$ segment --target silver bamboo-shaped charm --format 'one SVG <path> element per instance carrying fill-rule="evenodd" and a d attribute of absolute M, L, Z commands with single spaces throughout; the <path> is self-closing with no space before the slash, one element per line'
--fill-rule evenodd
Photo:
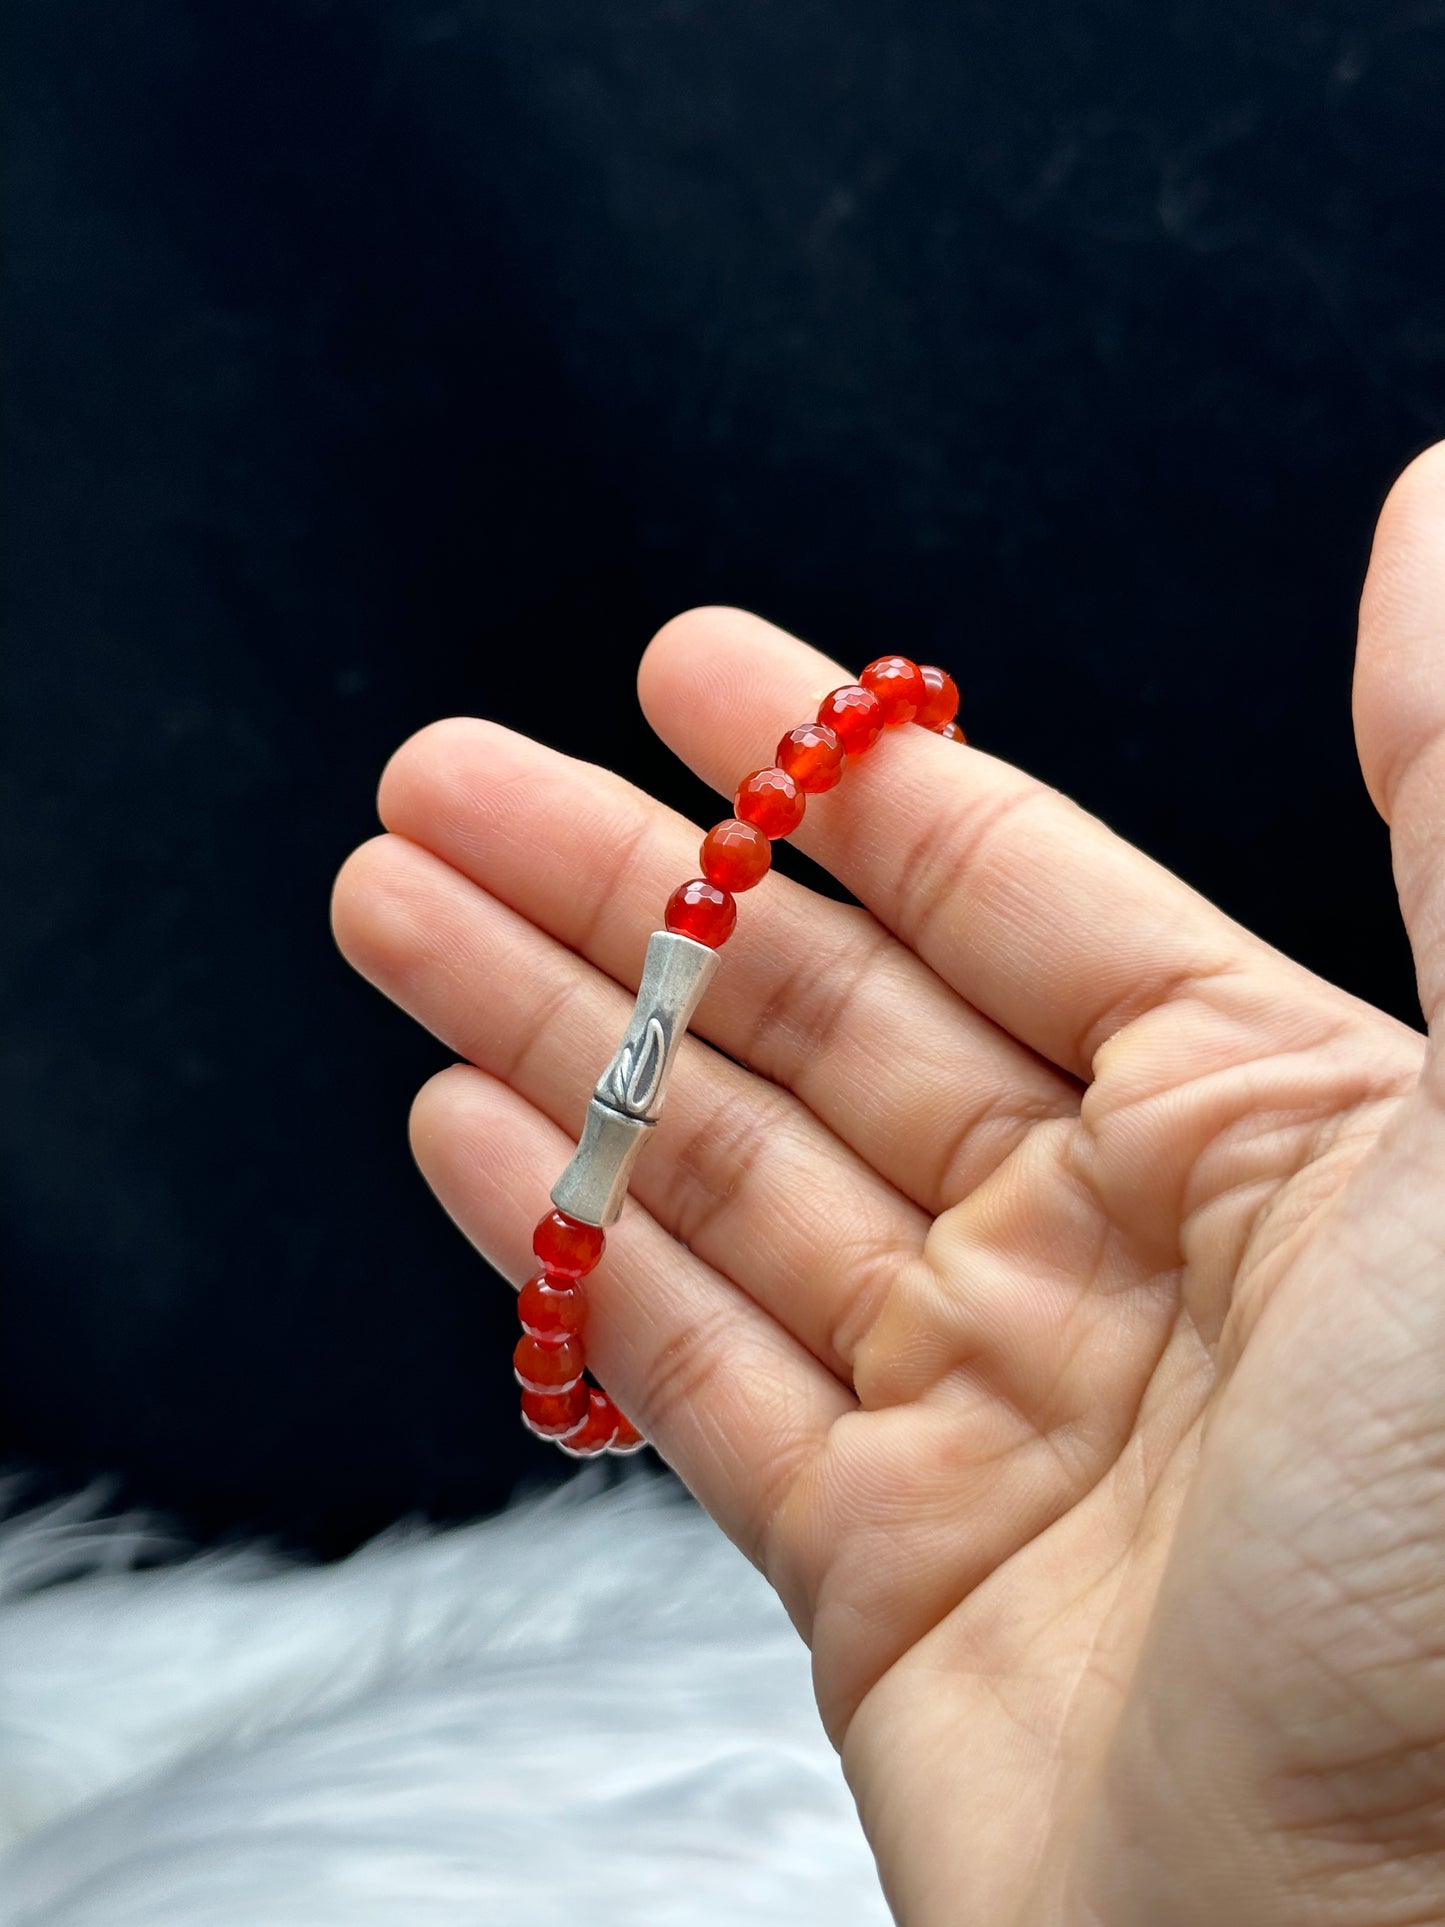
<path fill-rule="evenodd" d="M 580 1222 L 605 1227 L 617 1222 L 626 1196 L 631 1169 L 659 1115 L 676 1050 L 719 962 L 716 951 L 685 936 L 662 930 L 651 935 L 634 1012 L 620 1046 L 595 1086 L 578 1149 L 551 1192 L 552 1203 Z"/>

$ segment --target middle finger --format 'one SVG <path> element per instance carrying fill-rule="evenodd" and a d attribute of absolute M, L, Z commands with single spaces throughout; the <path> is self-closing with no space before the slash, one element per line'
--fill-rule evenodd
<path fill-rule="evenodd" d="M 735 1059 L 797 1094 L 837 1136 L 920 1208 L 934 1215 L 966 1195 L 1008 1156 L 1030 1125 L 1042 1117 L 1078 1113 L 1079 1087 L 976 1011 L 866 911 L 828 901 L 784 876 L 771 874 L 739 900 L 739 925 L 692 1026 Z M 568 758 L 493 723 L 459 717 L 425 728 L 394 753 L 382 779 L 378 808 L 387 827 L 422 845 L 619 982 L 635 984 L 648 932 L 660 927 L 667 894 L 698 871 L 699 831 L 612 772 Z M 599 1067 L 615 1039 L 598 1037 Z"/>

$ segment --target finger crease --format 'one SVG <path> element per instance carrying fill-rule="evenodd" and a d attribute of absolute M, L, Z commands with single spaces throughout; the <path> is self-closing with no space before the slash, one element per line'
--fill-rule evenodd
<path fill-rule="evenodd" d="M 579 954 L 590 957 L 606 911 L 613 903 L 624 899 L 626 887 L 645 854 L 650 855 L 653 847 L 653 824 L 646 815 L 639 814 L 601 877 L 596 895 L 570 947 Z"/>
<path fill-rule="evenodd" d="M 658 1352 L 641 1402 L 647 1431 L 665 1436 L 672 1426 L 672 1413 L 705 1403 L 708 1385 L 726 1358 L 728 1342 L 737 1335 L 733 1308 L 719 1305 L 700 1321 L 673 1335 Z"/>
<path fill-rule="evenodd" d="M 959 889 L 978 890 L 980 874 L 994 866 L 1002 833 L 1018 816 L 1042 804 L 1057 806 L 1067 802 L 1055 791 L 1031 784 L 1008 791 L 990 808 L 974 800 L 930 817 L 922 833 L 914 840 L 897 872 L 900 880 L 896 925 L 915 950 L 925 955 L 937 923 L 956 910 Z"/>
<path fill-rule="evenodd" d="M 749 1060 L 764 1063 L 769 1075 L 793 1084 L 812 1060 L 828 1055 L 862 985 L 896 939 L 865 912 L 859 912 L 859 932 L 820 969 L 814 959 L 806 956 L 776 983 L 750 1027 L 747 1046 Z"/>
<path fill-rule="evenodd" d="M 1079 1096 L 1066 1094 L 1022 1100 L 998 1094 L 965 1120 L 952 1133 L 939 1160 L 932 1193 L 942 1211 L 963 1199 L 1001 1168 L 1036 1124 L 1079 1117 Z"/>
<path fill-rule="evenodd" d="M 774 1133 L 790 1127 L 793 1117 L 793 1103 L 779 1095 L 774 1101 L 760 1101 L 757 1089 L 729 1093 L 710 1112 L 706 1120 L 681 1143 L 673 1156 L 673 1182 L 678 1192 L 671 1215 L 676 1227 L 674 1235 L 691 1250 L 705 1240 L 721 1213 L 748 1184 L 763 1149 Z M 697 1199 L 690 1213 L 682 1202 L 689 1192 Z"/>
<path fill-rule="evenodd" d="M 916 1246 L 906 1251 L 892 1243 L 876 1247 L 861 1260 L 851 1259 L 839 1268 L 854 1280 L 827 1338 L 835 1357 L 845 1365 L 851 1381 L 858 1356 L 875 1329 L 902 1274 L 919 1260 L 920 1249 Z"/>
<path fill-rule="evenodd" d="M 1095 1058 L 1103 1046 L 1148 1013 L 1192 996 L 1208 1002 L 1208 992 L 1215 986 L 1250 975 L 1248 967 L 1232 957 L 1195 961 L 1171 970 L 1141 986 L 1137 982 L 1110 1003 L 1075 1034 L 1073 1062 L 1089 1067 L 1090 1076 L 1096 1075 Z"/>

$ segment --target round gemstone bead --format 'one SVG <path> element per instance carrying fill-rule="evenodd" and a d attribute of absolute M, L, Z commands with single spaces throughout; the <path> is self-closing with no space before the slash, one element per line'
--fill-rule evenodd
<path fill-rule="evenodd" d="M 787 732 L 778 744 L 775 756 L 776 765 L 794 779 L 800 789 L 809 794 L 822 793 L 834 787 L 841 779 L 844 762 L 843 748 L 835 730 L 814 721 Z"/>
<path fill-rule="evenodd" d="M 581 1378 L 566 1391 L 559 1393 L 543 1393 L 524 1391 L 521 1398 L 521 1410 L 524 1423 L 539 1436 L 552 1439 L 562 1438 L 571 1432 L 589 1415 L 589 1387 Z"/>
<path fill-rule="evenodd" d="M 534 1232 L 533 1251 L 545 1270 L 555 1276 L 571 1280 L 589 1273 L 601 1259 L 605 1243 L 604 1230 L 580 1222 L 555 1209 L 540 1220 Z"/>
<path fill-rule="evenodd" d="M 803 819 L 805 798 L 797 782 L 783 769 L 774 767 L 754 772 L 743 779 L 735 795 L 735 813 L 738 818 L 755 825 L 768 837 L 774 839 L 789 835 Z"/>
<path fill-rule="evenodd" d="M 922 675 L 917 665 L 908 659 L 895 655 L 880 658 L 869 664 L 860 675 L 860 683 L 878 698 L 885 725 L 903 724 L 912 720 L 925 702 L 926 690 Z"/>
<path fill-rule="evenodd" d="M 707 834 L 701 847 L 701 866 L 706 879 L 722 891 L 735 893 L 754 887 L 767 872 L 772 861 L 769 839 L 755 824 L 731 817 L 717 824 Z"/>
<path fill-rule="evenodd" d="M 817 720 L 834 731 L 847 755 L 859 756 L 875 743 L 883 727 L 882 708 L 876 696 L 860 684 L 851 684 L 835 690 L 825 697 L 819 709 Z"/>
<path fill-rule="evenodd" d="M 641 1449 L 645 1441 L 640 1433 L 621 1412 L 616 1412 L 617 1429 L 609 1449 L 615 1455 L 626 1455 Z"/>
<path fill-rule="evenodd" d="M 915 719 L 923 727 L 937 731 L 955 718 L 959 704 L 959 693 L 953 678 L 940 668 L 933 666 L 923 666 L 920 671 L 925 687 L 925 697 Z"/>
<path fill-rule="evenodd" d="M 579 1284 L 542 1273 L 523 1284 L 518 1299 L 518 1313 L 524 1329 L 535 1338 L 554 1341 L 577 1334 L 581 1331 L 585 1319 L 586 1297 Z"/>
<path fill-rule="evenodd" d="M 589 1411 L 579 1427 L 560 1442 L 562 1450 L 572 1456 L 589 1457 L 604 1451 L 612 1442 L 616 1434 L 619 1416 L 608 1395 L 599 1388 L 592 1386 L 589 1390 Z"/>
<path fill-rule="evenodd" d="M 966 736 L 955 720 L 951 721 L 939 727 L 935 732 L 946 739 L 966 744 Z"/>
<path fill-rule="evenodd" d="M 525 1332 L 515 1347 L 513 1357 L 515 1375 L 526 1392 L 553 1393 L 566 1391 L 581 1378 L 585 1362 L 582 1345 L 575 1336 L 553 1341 L 543 1341 Z"/>
<path fill-rule="evenodd" d="M 731 893 L 702 878 L 683 883 L 669 898 L 665 912 L 665 926 L 668 931 L 688 937 L 711 948 L 719 948 L 733 932 L 736 922 L 736 905 Z"/>

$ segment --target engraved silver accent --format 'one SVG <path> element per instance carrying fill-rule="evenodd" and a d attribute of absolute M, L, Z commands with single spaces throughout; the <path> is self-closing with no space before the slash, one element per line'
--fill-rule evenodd
<path fill-rule="evenodd" d="M 719 962 L 716 951 L 689 938 L 661 930 L 650 937 L 634 1012 L 621 1042 L 594 1089 L 578 1150 L 550 1193 L 556 1207 L 579 1221 L 603 1227 L 616 1223 L 625 1200 L 631 1169 L 659 1114 L 677 1048 Z"/>
<path fill-rule="evenodd" d="M 660 1086 L 666 1062 L 667 1037 L 661 1020 L 654 1014 L 649 1016 L 639 1047 L 635 1052 L 630 1043 L 622 1046 L 607 1078 L 609 1100 L 616 1102 L 618 1108 L 632 1116 L 647 1116 L 651 1104 L 660 1098 Z"/>
<path fill-rule="evenodd" d="M 661 930 L 650 937 L 633 1015 L 617 1050 L 595 1087 L 595 1099 L 629 1116 L 655 1121 L 661 1110 L 665 1088 L 677 1046 L 719 962 L 718 952 L 685 936 Z"/>

